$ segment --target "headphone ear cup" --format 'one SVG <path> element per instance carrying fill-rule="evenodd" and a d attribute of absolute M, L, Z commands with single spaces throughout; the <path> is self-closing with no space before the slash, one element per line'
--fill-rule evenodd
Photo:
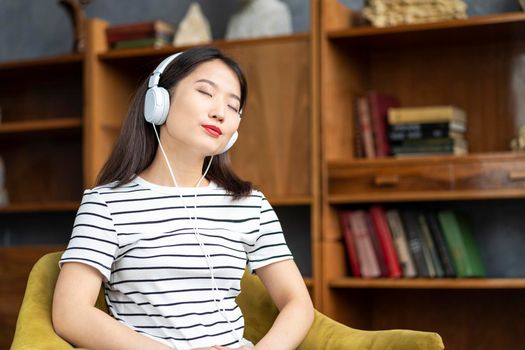
<path fill-rule="evenodd" d="M 148 89 L 145 97 L 144 114 L 146 121 L 152 123 L 156 125 L 161 125 L 165 123 L 168 114 L 169 108 L 169 94 L 167 90 L 161 87 L 155 86 Z"/>
<path fill-rule="evenodd" d="M 237 141 L 238 137 L 238 133 L 236 130 L 235 132 L 230 139 L 226 145 L 221 152 L 221 154 L 224 153 L 230 149 L 234 144 Z"/>

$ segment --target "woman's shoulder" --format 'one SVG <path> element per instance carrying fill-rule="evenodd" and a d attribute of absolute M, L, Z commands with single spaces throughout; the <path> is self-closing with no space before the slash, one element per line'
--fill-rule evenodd
<path fill-rule="evenodd" d="M 97 195 L 101 195 L 115 193 L 119 193 L 128 191 L 140 187 L 135 181 L 131 180 L 130 182 L 124 183 L 116 181 L 110 183 L 102 184 L 96 186 L 91 188 L 86 188 L 84 191 L 84 196 L 93 194 Z"/>

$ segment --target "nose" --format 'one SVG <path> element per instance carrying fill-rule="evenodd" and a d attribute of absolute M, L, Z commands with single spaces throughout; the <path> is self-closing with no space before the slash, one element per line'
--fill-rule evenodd
<path fill-rule="evenodd" d="M 216 102 L 212 110 L 211 111 L 210 116 L 215 119 L 216 119 L 220 122 L 223 122 L 224 120 L 225 114 L 225 110 L 226 106 L 224 103 L 217 101 Z"/>

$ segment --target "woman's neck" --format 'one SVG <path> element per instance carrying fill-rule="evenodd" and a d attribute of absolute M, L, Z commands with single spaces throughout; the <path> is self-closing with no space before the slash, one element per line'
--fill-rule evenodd
<path fill-rule="evenodd" d="M 202 168 L 204 159 L 198 161 L 195 157 L 171 154 L 168 151 L 167 155 L 178 187 L 195 187 L 202 176 Z M 164 186 L 175 186 L 165 159 L 161 152 L 159 147 L 151 165 L 138 175 L 148 181 L 152 183 Z M 209 181 L 205 177 L 200 183 L 199 187 L 205 187 L 209 185 Z"/>

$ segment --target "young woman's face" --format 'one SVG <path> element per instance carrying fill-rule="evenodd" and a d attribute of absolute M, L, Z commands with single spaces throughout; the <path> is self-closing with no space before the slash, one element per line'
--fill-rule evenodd
<path fill-rule="evenodd" d="M 171 97 L 169 112 L 165 128 L 170 138 L 174 141 L 176 146 L 183 147 L 199 153 L 205 156 L 219 153 L 225 146 L 234 132 L 238 129 L 240 119 L 239 115 L 240 103 L 240 84 L 235 72 L 220 60 L 213 60 L 201 64 L 176 85 Z"/>

